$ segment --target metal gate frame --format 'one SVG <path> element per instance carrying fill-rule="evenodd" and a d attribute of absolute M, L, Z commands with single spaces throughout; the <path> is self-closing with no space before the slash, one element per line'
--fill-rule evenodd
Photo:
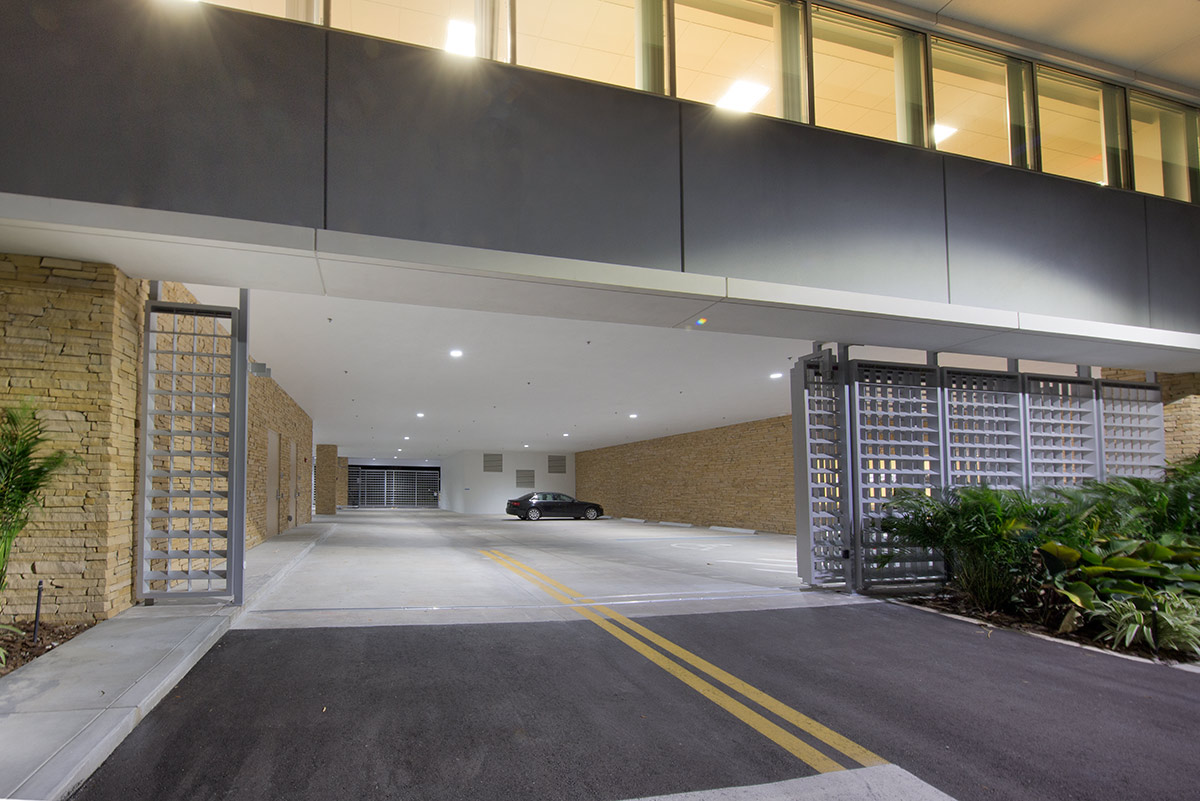
<path fill-rule="evenodd" d="M 873 584 L 918 582 L 944 578 L 944 567 L 939 554 L 892 548 L 875 523 L 878 505 L 900 487 L 935 488 L 970 484 L 1029 489 L 1037 486 L 1075 484 L 1087 479 L 1119 475 L 1160 476 L 1165 462 L 1161 391 L 1156 384 L 1028 374 L 1011 371 L 989 371 L 936 366 L 936 354 L 931 353 L 927 366 L 848 359 L 848 346 L 839 346 L 836 354 L 827 348 L 796 360 L 791 372 L 798 576 L 811 586 L 841 585 L 858 591 Z"/>
<path fill-rule="evenodd" d="M 145 304 L 140 451 L 142 474 L 138 487 L 139 528 L 138 569 L 134 597 L 152 603 L 156 598 L 227 597 L 240 606 L 244 592 L 244 541 L 248 400 L 248 353 L 246 331 L 248 291 L 241 290 L 240 308 L 150 300 Z M 157 323 L 166 314 L 174 321 L 171 330 L 158 330 Z M 191 330 L 180 330 L 180 320 L 194 320 Z M 200 320 L 210 321 L 212 331 L 200 331 Z M 210 349 L 200 350 L 198 340 L 207 340 Z M 186 424 L 176 428 L 176 420 L 186 420 Z M 159 347 L 165 337 L 170 347 Z M 224 519 L 224 529 L 214 526 Z M 207 360 L 208 371 L 199 368 Z"/>

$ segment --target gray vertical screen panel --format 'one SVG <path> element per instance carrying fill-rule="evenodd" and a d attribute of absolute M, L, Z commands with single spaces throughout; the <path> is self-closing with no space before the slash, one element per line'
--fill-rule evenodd
<path fill-rule="evenodd" d="M 1149 297 L 1143 196 L 1076 181 L 962 158 L 946 156 L 946 197 L 951 303 L 1132 325 L 1149 325 Z"/>
<path fill-rule="evenodd" d="M 316 227 L 323 223 L 324 32 L 317 28 L 258 17 L 201 4 L 136 0 L 95 0 L 47 3 L 0 0 L 4 53 L 0 76 L 0 109 L 6 122 L 0 128 L 0 191 Z"/>
<path fill-rule="evenodd" d="M 1148 244 L 1150 299 L 1150 324 L 1154 327 L 1181 331 L 1200 332 L 1200 208 L 1175 201 L 1146 198 L 1146 211 Z"/>
<path fill-rule="evenodd" d="M 328 149 L 328 229 L 349 232 L 673 270 L 680 270 L 678 121 L 676 104 L 668 99 L 416 47 L 334 32 L 330 34 Z"/>
<path fill-rule="evenodd" d="M 691 272 L 938 301 L 947 301 L 943 183 L 938 153 L 782 121 L 683 103 L 682 126 L 685 270 Z"/>

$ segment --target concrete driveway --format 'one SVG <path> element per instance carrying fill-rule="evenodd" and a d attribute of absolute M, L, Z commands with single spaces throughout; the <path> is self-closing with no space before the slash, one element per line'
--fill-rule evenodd
<path fill-rule="evenodd" d="M 1183 798 L 1193 793 L 1194 731 L 1200 712 L 1200 675 L 980 626 L 862 597 L 797 589 L 792 538 L 614 521 L 527 521 L 432 512 L 342 512 L 321 541 L 253 605 L 75 795 L 77 799 L 337 798 L 634 800 L 678 793 L 689 799 L 892 799 Z"/>

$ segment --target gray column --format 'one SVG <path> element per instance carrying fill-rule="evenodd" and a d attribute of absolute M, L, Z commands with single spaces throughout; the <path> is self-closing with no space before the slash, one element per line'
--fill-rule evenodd
<path fill-rule="evenodd" d="M 1160 134 L 1164 195 L 1169 198 L 1184 200 L 1191 200 L 1188 163 L 1188 151 L 1184 113 L 1158 111 Z"/>
<path fill-rule="evenodd" d="M 1124 90 L 1118 87 L 1102 83 L 1101 92 L 1101 114 L 1105 176 L 1106 185 L 1121 188 L 1130 188 L 1131 182 L 1128 155 L 1128 128 Z"/>
<path fill-rule="evenodd" d="M 897 33 L 893 47 L 895 62 L 895 82 L 897 133 L 898 141 L 912 145 L 925 146 L 927 137 L 927 123 L 925 111 L 923 50 L 925 45 L 923 35 L 906 31 Z"/>
<path fill-rule="evenodd" d="M 507 60 L 507 54 L 503 52 L 506 39 L 504 32 L 506 15 L 501 13 L 501 0 L 475 0 L 476 57 L 494 60 Z"/>
<path fill-rule="evenodd" d="M 666 93 L 665 34 L 666 0 L 635 0 L 635 66 L 638 89 L 662 94 Z"/>
<path fill-rule="evenodd" d="M 808 110 L 808 97 L 804 43 L 803 8 L 785 3 L 779 6 L 776 18 L 776 44 L 781 74 L 781 116 L 786 119 L 801 122 L 811 122 Z"/>
<path fill-rule="evenodd" d="M 1007 63 L 1007 79 L 1006 83 L 1008 110 L 1010 160 L 1012 165 L 1027 169 L 1038 169 L 1038 155 L 1033 146 L 1033 108 L 1032 69 L 1029 63 L 1011 59 Z"/>

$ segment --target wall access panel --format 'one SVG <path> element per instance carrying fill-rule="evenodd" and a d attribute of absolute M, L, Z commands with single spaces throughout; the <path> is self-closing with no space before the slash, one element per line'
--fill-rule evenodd
<path fill-rule="evenodd" d="M 6 122 L 0 129 L 0 191 L 314 227 L 323 225 L 324 32 L 312 27 L 253 16 L 203 4 L 106 0 L 64 3 L 34 3 L 0 0 L 4 50 L 0 105 Z"/>
<path fill-rule="evenodd" d="M 1150 324 L 1158 328 L 1195 332 L 1200 331 L 1200 272 L 1200 207 L 1176 201 L 1145 198 L 1149 267 Z"/>
<path fill-rule="evenodd" d="M 682 103 L 682 127 L 685 271 L 691 272 L 945 302 L 949 298 L 946 280 L 945 213 L 940 155 L 920 149 L 772 119 Z"/>
<path fill-rule="evenodd" d="M 952 303 L 1140 326 L 1150 325 L 1144 198 L 1129 192 L 1120 192 L 1072 180 L 949 156 L 945 160 L 950 299 Z"/>
<path fill-rule="evenodd" d="M 328 228 L 338 231 L 673 270 L 680 270 L 680 224 L 678 114 L 674 101 L 634 91 L 588 83 L 428 49 L 334 32 L 329 34 Z"/>

